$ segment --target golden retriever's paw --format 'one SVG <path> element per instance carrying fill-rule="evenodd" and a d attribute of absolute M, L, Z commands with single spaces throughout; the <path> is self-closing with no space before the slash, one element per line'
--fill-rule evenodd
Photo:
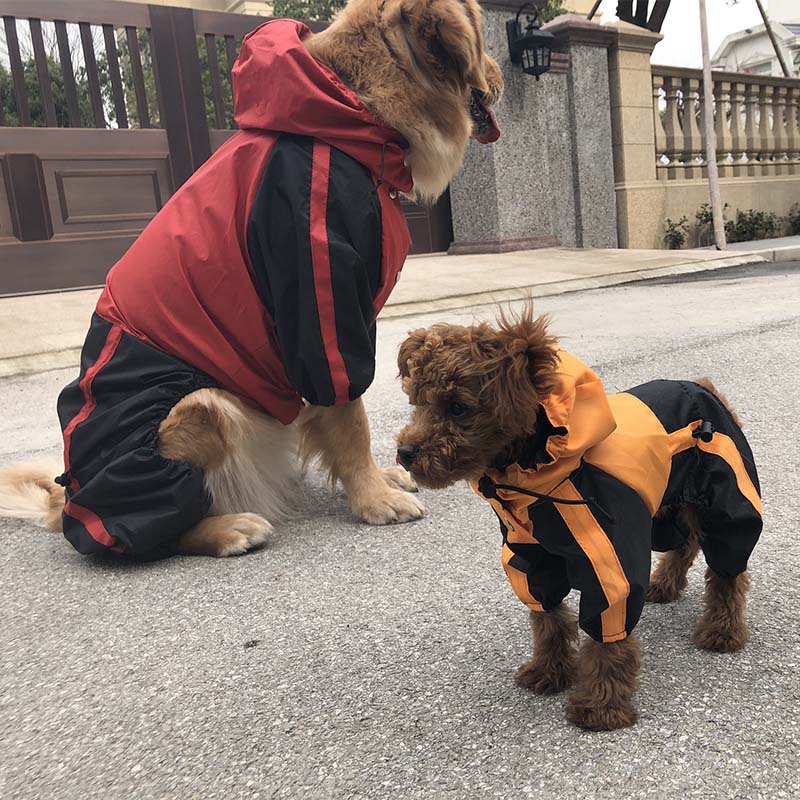
<path fill-rule="evenodd" d="M 178 543 L 178 552 L 187 555 L 203 555 L 221 558 L 243 554 L 264 544 L 274 528 L 266 519 L 254 513 L 239 513 L 207 518 L 181 536 Z"/>
<path fill-rule="evenodd" d="M 424 508 L 418 499 L 409 493 L 382 485 L 382 490 L 375 491 L 352 500 L 352 511 L 361 520 L 374 525 L 380 525 L 406 522 L 422 518 L 424 514 Z"/>
<path fill-rule="evenodd" d="M 401 467 L 390 467 L 381 469 L 382 476 L 384 480 L 391 488 L 395 488 L 407 492 L 418 492 L 418 486 L 408 471 Z"/>

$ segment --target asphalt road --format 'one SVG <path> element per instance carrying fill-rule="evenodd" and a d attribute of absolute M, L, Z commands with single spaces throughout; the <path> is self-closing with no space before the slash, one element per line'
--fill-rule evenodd
<path fill-rule="evenodd" d="M 638 628 L 643 646 L 641 720 L 634 729 L 600 735 L 579 731 L 563 719 L 564 697 L 538 698 L 512 686 L 511 673 L 530 654 L 526 613 L 505 582 L 499 562 L 499 534 L 490 511 L 463 486 L 422 496 L 430 514 L 423 521 L 399 527 L 370 528 L 352 521 L 341 494 L 330 495 L 318 479 L 308 481 L 302 516 L 280 530 L 267 549 L 236 559 L 179 558 L 149 565 L 116 565 L 78 556 L 58 536 L 8 521 L 0 523 L 0 796 L 5 799 L 308 798 L 798 798 L 800 655 L 798 580 L 800 565 L 800 506 L 796 477 L 800 469 L 800 274 L 788 264 L 686 282 L 643 284 L 542 299 L 538 309 L 551 313 L 564 345 L 599 370 L 611 391 L 652 378 L 711 376 L 740 411 L 759 464 L 765 499 L 766 529 L 752 561 L 751 642 L 740 655 L 713 655 L 694 649 L 689 634 L 699 611 L 702 565 L 694 565 L 687 597 L 671 607 L 647 607 Z M 1 388 L 0 463 L 57 450 L 58 433 L 53 406 L 58 389 L 73 376 L 61 371 L 3 383 Z M 394 377 L 394 353 L 405 331 L 433 319 L 391 320 L 381 326 L 379 376 L 367 397 L 378 456 L 388 463 L 407 408 Z M 453 321 L 492 316 L 492 308 L 438 315 Z"/>

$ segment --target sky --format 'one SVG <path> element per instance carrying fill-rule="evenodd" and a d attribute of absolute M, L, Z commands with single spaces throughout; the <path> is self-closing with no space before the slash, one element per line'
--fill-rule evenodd
<path fill-rule="evenodd" d="M 696 68 L 702 67 L 700 43 L 700 26 L 697 0 L 672 0 L 662 31 L 664 38 L 655 48 L 651 63 Z M 708 16 L 710 50 L 712 55 L 727 35 L 761 23 L 761 18 L 754 0 L 739 0 L 738 4 L 729 6 L 730 0 L 706 0 Z M 613 20 L 618 0 L 603 0 L 601 7 L 604 22 Z"/>

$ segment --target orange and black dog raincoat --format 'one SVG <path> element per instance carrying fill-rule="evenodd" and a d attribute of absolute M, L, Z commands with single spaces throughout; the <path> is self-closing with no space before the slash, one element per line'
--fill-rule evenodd
<path fill-rule="evenodd" d="M 540 402 L 536 431 L 519 462 L 490 469 L 481 480 L 471 483 L 474 490 L 491 504 L 500 520 L 503 539 L 502 562 L 515 594 L 533 611 L 547 611 L 559 605 L 572 588 L 580 592 L 579 625 L 594 640 L 611 643 L 629 635 L 640 617 L 649 581 L 651 551 L 679 549 L 690 534 L 678 513 L 655 514 L 662 508 L 691 504 L 698 509 L 702 525 L 701 545 L 709 568 L 722 577 L 743 573 L 762 528 L 762 509 L 756 468 L 747 440 L 723 403 L 702 385 L 686 381 L 656 380 L 615 395 L 607 395 L 598 376 L 581 361 L 561 350 L 556 389 Z"/>

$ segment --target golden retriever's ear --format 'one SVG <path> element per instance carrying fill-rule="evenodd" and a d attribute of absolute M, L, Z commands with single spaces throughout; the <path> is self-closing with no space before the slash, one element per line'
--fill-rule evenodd
<path fill-rule="evenodd" d="M 398 368 L 400 377 L 405 378 L 410 377 L 410 363 L 426 341 L 428 334 L 428 329 L 421 328 L 414 331 L 411 331 L 406 339 L 401 345 L 398 355 Z"/>
<path fill-rule="evenodd" d="M 410 50 L 414 64 L 424 71 L 432 72 L 437 80 L 453 83 L 459 88 L 473 87 L 485 93 L 489 89 L 484 72 L 484 57 L 480 10 L 476 0 L 398 0 L 394 11 L 401 30 Z"/>

